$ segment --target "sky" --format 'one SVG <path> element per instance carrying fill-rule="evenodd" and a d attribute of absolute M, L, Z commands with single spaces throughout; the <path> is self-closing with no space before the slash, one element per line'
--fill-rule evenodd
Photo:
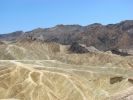
<path fill-rule="evenodd" d="M 25 31 L 29 31 L 36 28 L 40 27 L 43 28 L 52 27 L 58 24 L 73 24 L 88 25 L 94 23 L 99 23 L 106 24 L 117 23 L 123 20 L 133 20 L 133 0 L 0 0 L 0 34 L 8 33 L 21 30 Z"/>

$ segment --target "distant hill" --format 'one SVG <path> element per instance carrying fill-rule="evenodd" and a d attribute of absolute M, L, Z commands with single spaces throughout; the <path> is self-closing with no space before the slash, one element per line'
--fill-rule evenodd
<path fill-rule="evenodd" d="M 11 40 L 21 40 L 25 39 L 35 41 L 54 42 L 60 43 L 61 44 L 70 45 L 75 42 L 79 43 L 84 44 L 87 46 L 93 46 L 98 49 L 101 50 L 106 51 L 114 49 L 132 49 L 133 47 L 133 40 L 132 42 L 133 36 L 133 20 L 127 20 L 116 24 L 112 24 L 104 25 L 97 23 L 92 24 L 87 26 L 73 25 L 58 25 L 54 27 L 50 28 L 40 28 L 32 30 L 33 31 L 25 32 L 25 33 L 21 31 L 15 32 L 8 34 L 6 34 L 0 35 L 0 39 Z"/>
<path fill-rule="evenodd" d="M 0 40 L 5 40 L 10 41 L 17 40 L 17 38 L 18 38 L 23 34 L 25 33 L 22 31 L 17 31 L 15 32 L 14 32 L 6 34 L 0 34 Z"/>

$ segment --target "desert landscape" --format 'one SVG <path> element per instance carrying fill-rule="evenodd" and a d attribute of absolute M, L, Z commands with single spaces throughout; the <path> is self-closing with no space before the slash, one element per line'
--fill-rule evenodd
<path fill-rule="evenodd" d="M 133 98 L 133 45 L 133 40 L 132 42 L 133 34 L 133 21 L 129 20 L 127 21 L 123 21 L 119 23 L 115 24 L 104 25 L 96 23 L 91 25 L 86 26 L 74 25 L 58 25 L 54 27 L 50 28 L 40 28 L 27 32 L 19 31 L 7 34 L 0 34 L 0 99 L 3 100 L 132 100 Z"/>

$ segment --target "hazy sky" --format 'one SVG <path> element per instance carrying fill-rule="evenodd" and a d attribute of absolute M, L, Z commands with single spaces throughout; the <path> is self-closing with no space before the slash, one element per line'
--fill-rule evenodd
<path fill-rule="evenodd" d="M 100 23 L 105 24 L 112 23 L 116 23 L 123 20 L 132 20 L 133 18 L 133 0 L 0 0 L 0 33 L 6 33 L 15 31 L 19 30 L 23 30 L 25 31 L 40 27 L 49 27 L 53 26 L 57 24 L 76 24 L 85 25 L 93 23 Z"/>

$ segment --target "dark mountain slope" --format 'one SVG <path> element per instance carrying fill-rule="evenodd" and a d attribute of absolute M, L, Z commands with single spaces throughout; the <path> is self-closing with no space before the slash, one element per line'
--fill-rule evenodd
<path fill-rule="evenodd" d="M 25 33 L 22 31 L 15 31 L 17 32 L 13 32 L 8 34 L 0 34 L 0 39 L 3 40 L 11 41 L 12 40 L 16 40 L 23 34 Z"/>
<path fill-rule="evenodd" d="M 93 46 L 100 50 L 105 50 L 103 51 L 118 49 L 132 49 L 133 47 L 133 40 L 132 42 L 133 36 L 133 20 L 127 20 L 116 24 L 103 25 L 98 23 L 92 24 L 87 26 L 73 25 L 58 25 L 54 27 L 50 28 L 39 28 L 28 32 L 22 33 L 24 32 L 17 32 L 6 35 L 0 35 L 0 39 L 5 39 L 7 40 L 14 39 L 25 40 L 23 39 L 35 41 L 52 42 L 56 42 L 61 44 L 70 45 L 75 42 L 79 43 L 84 44 L 87 46 Z"/>

